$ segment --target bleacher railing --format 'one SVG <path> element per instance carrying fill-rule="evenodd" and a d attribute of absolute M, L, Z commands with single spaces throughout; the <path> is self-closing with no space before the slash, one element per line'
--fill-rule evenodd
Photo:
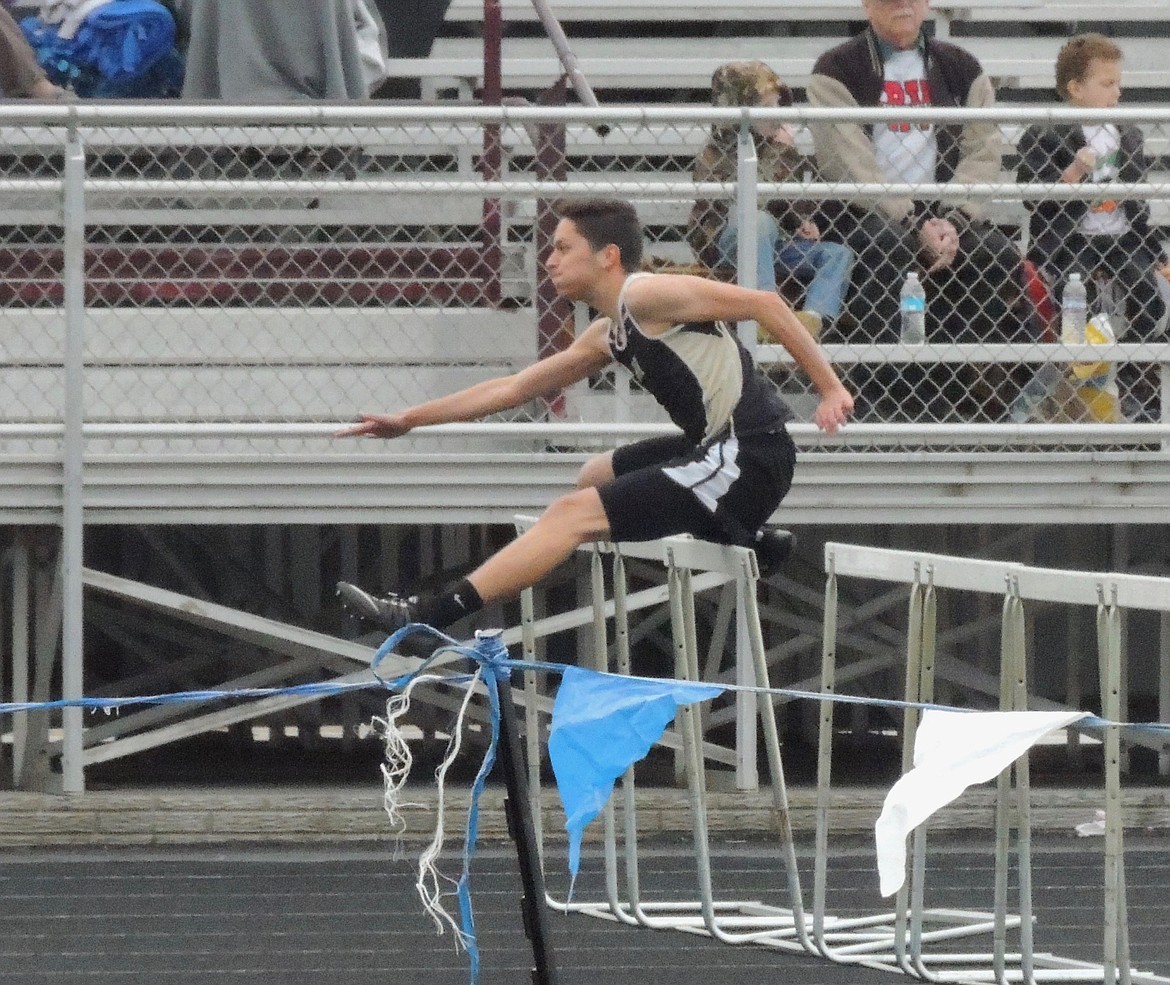
<path fill-rule="evenodd" d="M 60 452 L 70 414 L 83 450 L 132 455 L 325 450 L 335 421 L 357 410 L 399 407 L 514 368 L 563 345 L 586 314 L 555 298 L 540 268 L 558 197 L 588 195 L 623 196 L 639 206 L 654 266 L 707 273 L 687 241 L 695 199 L 722 201 L 745 219 L 773 199 L 846 202 L 900 195 L 946 203 L 981 202 L 990 220 L 1029 256 L 1027 200 L 1148 201 L 1154 227 L 1170 223 L 1170 185 L 1165 168 L 1170 110 L 1125 109 L 1093 114 L 1059 109 L 915 110 L 916 124 L 994 126 L 1004 141 L 1000 181 L 975 185 L 858 185 L 822 182 L 752 183 L 746 155 L 737 181 L 693 182 L 692 163 L 715 125 L 740 131 L 739 153 L 749 155 L 748 128 L 764 119 L 790 124 L 798 147 L 811 154 L 810 126 L 831 122 L 882 125 L 902 120 L 899 110 L 746 110 L 687 107 L 534 108 L 334 106 L 232 107 L 79 104 L 70 106 L 5 106 L 0 114 L 5 153 L 0 169 L 0 318 L 4 372 L 1 430 L 7 455 Z M 794 428 L 806 451 L 883 448 L 978 451 L 1121 449 L 1162 456 L 1169 438 L 1166 319 L 1135 327 L 1157 305 L 1139 305 L 1116 279 L 1102 278 L 1091 304 L 1110 319 L 1114 337 L 1098 344 L 1062 342 L 1055 322 L 1060 281 L 1015 283 L 1011 276 L 990 269 L 969 286 L 926 277 L 929 307 L 926 343 L 903 345 L 893 324 L 872 325 L 865 305 L 852 302 L 821 338 L 830 356 L 861 396 L 858 421 L 839 443 L 821 444 L 807 425 Z M 668 429 L 658 410 L 626 382 L 605 375 L 500 419 L 422 432 L 395 445 L 402 452 L 465 448 L 609 442 L 618 423 L 642 433 Z M 1019 185 L 1015 180 L 1016 141 L 1029 124 L 1105 121 L 1141 127 L 1150 164 L 1140 183 Z M 756 355 L 805 421 L 816 397 L 778 347 L 760 344 Z M 932 298 L 969 288 L 970 326 Z M 992 302 L 1002 308 L 986 336 L 968 331 Z M 1164 275 L 1151 270 L 1148 286 L 1170 298 Z M 739 269 L 751 272 L 755 244 L 745 241 Z M 795 306 L 803 304 L 800 283 L 784 283 Z M 840 231 L 823 221 L 822 239 Z"/>

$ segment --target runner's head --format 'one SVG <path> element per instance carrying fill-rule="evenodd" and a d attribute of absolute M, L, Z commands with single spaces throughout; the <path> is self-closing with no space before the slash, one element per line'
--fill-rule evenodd
<path fill-rule="evenodd" d="M 570 220 L 596 253 L 611 244 L 617 247 L 622 269 L 629 274 L 640 268 L 643 251 L 643 230 L 636 211 L 628 202 L 606 199 L 584 199 L 561 202 L 558 210 L 561 220 Z"/>

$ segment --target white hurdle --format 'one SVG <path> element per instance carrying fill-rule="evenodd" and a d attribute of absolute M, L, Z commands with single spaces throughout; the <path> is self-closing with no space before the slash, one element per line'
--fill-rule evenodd
<path fill-rule="evenodd" d="M 681 708 L 673 731 L 681 738 L 680 761 L 688 789 L 695 850 L 698 899 L 694 901 L 648 901 L 642 897 L 638 849 L 637 810 L 633 767 L 620 780 L 618 790 L 623 816 L 619 865 L 619 841 L 613 799 L 603 811 L 606 898 L 572 902 L 548 896 L 548 904 L 556 910 L 590 915 L 642 927 L 703 933 L 729 944 L 755 943 L 801 951 L 813 952 L 803 905 L 774 709 L 770 701 L 758 701 L 755 694 L 737 692 L 737 778 L 743 786 L 755 786 L 756 719 L 762 721 L 773 808 L 786 875 L 789 906 L 779 907 L 752 900 L 715 900 L 706 822 L 706 759 L 712 744 L 704 741 L 700 711 L 693 705 Z M 723 588 L 716 624 L 726 627 L 733 604 L 736 625 L 737 683 L 766 686 L 767 674 L 756 596 L 759 573 L 751 549 L 717 545 L 682 536 L 644 543 L 596 544 L 582 549 L 591 552 L 593 669 L 630 674 L 630 613 L 662 599 L 661 593 L 643 592 L 637 600 L 627 592 L 626 561 L 634 558 L 661 563 L 665 569 L 676 679 L 701 680 L 695 616 L 695 594 L 699 591 Z M 531 788 L 539 791 L 540 733 L 535 673 L 528 673 L 525 681 Z M 532 591 L 522 596 L 524 658 L 535 657 L 536 636 Z M 604 558 L 611 559 L 613 598 L 607 601 L 604 590 Z M 544 831 L 540 800 L 534 793 L 532 804 L 538 840 Z M 612 616 L 614 624 L 612 662 L 606 621 Z M 518 519 L 520 530 L 532 521 Z"/>
<path fill-rule="evenodd" d="M 1096 607 L 1105 719 L 1121 722 L 1120 627 L 1124 607 L 1170 612 L 1170 579 L 1046 570 L 1014 564 L 830 543 L 825 548 L 826 585 L 817 777 L 816 848 L 812 909 L 806 912 L 796 857 L 773 701 L 738 692 L 736 775 L 742 786 L 754 786 L 756 725 L 761 725 L 777 840 L 775 859 L 784 870 L 773 901 L 716 898 L 707 827 L 707 761 L 729 764 L 727 750 L 705 740 L 699 706 L 684 706 L 662 743 L 676 750 L 693 826 L 696 890 L 692 899 L 646 899 L 638 845 L 637 799 L 633 767 L 626 771 L 601 815 L 605 890 L 593 899 L 546 898 L 553 910 L 602 918 L 633 926 L 704 934 L 729 944 L 754 944 L 898 972 L 931 982 L 1009 985 L 1013 983 L 1088 982 L 1165 985 L 1170 979 L 1132 970 L 1129 961 L 1120 793 L 1121 726 L 1105 729 L 1106 801 L 1104 952 L 1100 964 L 1035 951 L 1033 944 L 1029 775 L 1026 754 L 1000 775 L 997 792 L 994 899 L 990 911 L 930 908 L 926 902 L 926 826 L 912 833 L 908 880 L 889 912 L 843 918 L 827 913 L 834 696 L 836 673 L 837 582 L 845 576 L 904 584 L 910 588 L 905 702 L 931 703 L 934 692 L 936 590 L 941 588 L 997 594 L 1003 597 L 1000 710 L 1024 710 L 1028 704 L 1025 658 L 1024 600 L 1038 600 Z M 673 536 L 657 542 L 589 545 L 591 604 L 558 620 L 563 627 L 593 624 L 592 668 L 630 674 L 631 613 L 668 602 L 676 678 L 701 681 L 695 610 L 695 592 L 720 590 L 706 675 L 713 678 L 710 655 L 723 647 L 734 616 L 738 684 L 768 687 L 768 672 L 756 596 L 758 568 L 752 551 Z M 540 779 L 543 728 L 537 673 L 525 672 L 525 699 L 532 813 L 542 861 L 545 855 Z M 521 637 L 525 659 L 535 661 L 537 641 L 551 620 L 536 620 L 533 592 L 523 593 Z M 662 564 L 666 585 L 630 593 L 626 564 L 631 559 Z M 904 769 L 910 768 L 920 709 L 903 710 Z M 1012 845 L 1016 853 L 1016 914 L 1008 908 Z M 605 594 L 607 560 L 612 580 L 612 599 Z M 519 530 L 531 525 L 531 518 L 517 518 Z"/>
<path fill-rule="evenodd" d="M 1027 710 L 1028 702 L 1024 600 L 1093 606 L 1096 610 L 1103 717 L 1113 724 L 1104 730 L 1106 840 L 1102 963 L 1096 964 L 1034 951 L 1033 942 L 1029 761 L 1026 753 L 999 776 L 997 792 L 994 905 L 992 913 L 930 909 L 925 904 L 927 833 L 923 825 L 912 833 L 908 880 L 870 941 L 841 943 L 822 925 L 827 888 L 827 855 L 829 835 L 833 701 L 821 701 L 818 755 L 817 822 L 812 936 L 820 952 L 834 961 L 867 960 L 929 981 L 950 982 L 1162 982 L 1162 977 L 1132 971 L 1129 960 L 1120 790 L 1122 711 L 1121 622 L 1124 608 L 1170 612 L 1170 578 L 1043 569 L 1019 564 L 831 543 L 825 545 L 825 626 L 822 655 L 822 692 L 832 696 L 836 686 L 837 579 L 846 576 L 908 585 L 909 592 L 905 702 L 930 703 L 934 698 L 937 588 L 992 594 L 1003 598 L 999 711 Z M 987 933 L 993 937 L 989 952 L 930 951 L 929 945 Z M 912 707 L 903 710 L 903 772 L 910 770 L 920 710 Z M 1018 915 L 1007 913 L 1014 816 Z M 1008 930 L 1018 931 L 1017 951 L 1007 951 Z"/>

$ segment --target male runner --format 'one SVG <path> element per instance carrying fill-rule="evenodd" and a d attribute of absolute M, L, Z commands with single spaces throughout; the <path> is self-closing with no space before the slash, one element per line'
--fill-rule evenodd
<path fill-rule="evenodd" d="M 519 371 L 389 415 L 367 415 L 337 436 L 398 437 L 419 426 L 477 419 L 561 390 L 618 361 L 665 409 L 682 434 L 643 440 L 591 458 L 581 469 L 576 490 L 555 500 L 532 526 L 470 574 L 433 595 L 378 597 L 346 581 L 338 584 L 338 594 L 349 611 L 389 632 L 415 621 L 441 629 L 493 602 L 509 598 L 539 581 L 583 543 L 593 541 L 644 541 L 682 533 L 713 541 L 757 548 L 763 563 L 782 559 L 789 545 L 761 529 L 790 487 L 796 451 L 784 425 L 793 415 L 736 337 L 733 322 L 753 320 L 787 349 L 821 394 L 814 420 L 830 435 L 848 419 L 854 401 L 792 310 L 775 292 L 757 291 L 694 276 L 639 273 L 644 235 L 634 207 L 625 202 L 599 199 L 564 203 L 545 265 L 560 295 L 586 303 L 601 314 L 570 346 Z"/>

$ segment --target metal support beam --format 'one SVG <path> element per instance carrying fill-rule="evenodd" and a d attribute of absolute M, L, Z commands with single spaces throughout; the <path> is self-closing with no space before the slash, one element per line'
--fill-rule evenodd
<path fill-rule="evenodd" d="M 66 148 L 64 198 L 64 299 L 65 315 L 63 440 L 62 445 L 63 471 L 60 563 L 62 576 L 62 698 L 75 701 L 84 694 L 83 645 L 83 602 L 82 575 L 84 528 L 83 517 L 84 391 L 85 325 L 85 156 L 80 137 L 73 133 Z M 81 756 L 83 721 L 81 708 L 74 706 L 62 710 L 64 740 L 61 760 L 62 786 L 65 793 L 77 793 L 85 790 Z"/>

